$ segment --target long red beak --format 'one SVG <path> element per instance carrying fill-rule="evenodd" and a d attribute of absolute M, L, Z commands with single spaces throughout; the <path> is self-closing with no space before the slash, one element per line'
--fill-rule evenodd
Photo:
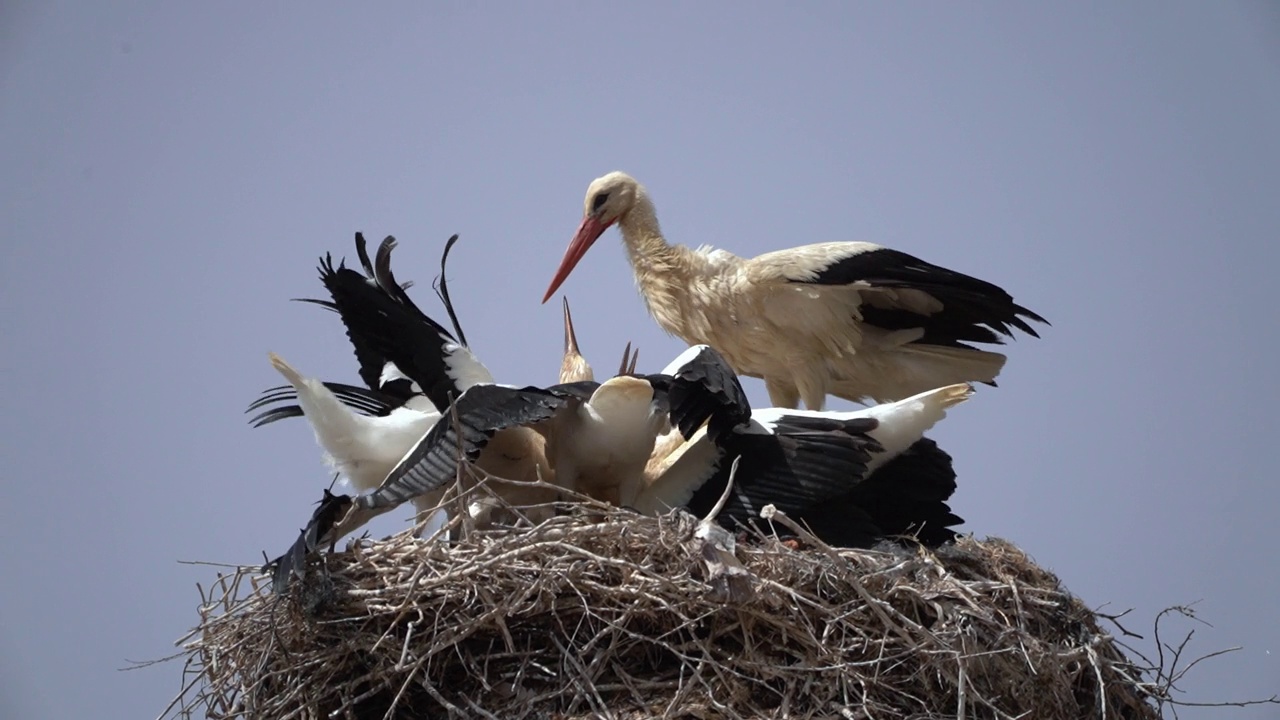
<path fill-rule="evenodd" d="M 610 225 L 600 222 L 596 217 L 586 216 L 583 220 L 565 252 L 560 265 L 547 290 L 542 300 L 544 304 L 556 292 L 591 246 Z"/>

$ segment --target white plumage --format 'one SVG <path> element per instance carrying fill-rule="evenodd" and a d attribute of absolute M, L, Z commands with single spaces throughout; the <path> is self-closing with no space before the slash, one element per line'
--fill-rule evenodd
<path fill-rule="evenodd" d="M 752 411 L 749 422 L 733 430 L 741 439 L 750 442 L 749 436 L 776 436 L 780 433 L 795 432 L 787 427 L 796 425 L 796 419 L 807 419 L 828 427 L 824 432 L 846 433 L 869 438 L 866 463 L 859 467 L 859 474 L 835 479 L 850 489 L 915 444 L 928 430 L 945 417 L 947 409 L 968 399 L 972 394 L 972 387 L 966 384 L 956 384 L 925 392 L 901 401 L 877 405 L 863 410 L 844 412 L 767 408 Z M 636 500 L 634 508 L 643 513 L 659 513 L 675 507 L 688 505 L 694 494 L 713 476 L 726 470 L 735 444 L 734 439 L 715 441 L 708 437 L 706 428 L 702 428 L 655 473 L 651 483 Z M 832 478 L 797 475 L 796 481 L 829 482 Z M 817 474 L 828 473 L 831 469 L 817 466 Z"/>
<path fill-rule="evenodd" d="M 641 293 L 652 316 L 663 329 L 691 344 L 708 344 L 720 351 L 738 373 L 764 379 L 772 402 L 779 407 L 823 409 L 827 393 L 855 401 L 893 401 L 941 386 L 963 382 L 992 382 L 1006 361 L 1004 355 L 970 347 L 971 342 L 998 343 L 1015 328 L 1036 335 L 1024 318 L 1044 322 L 1038 315 L 1018 305 L 997 286 L 871 243 L 845 242 L 811 244 L 745 259 L 723 250 L 669 245 L 661 233 L 654 206 L 643 186 L 625 173 L 613 172 L 590 183 L 585 201 L 584 217 L 542 302 L 556 291 L 588 249 L 610 225 L 618 224 Z"/>

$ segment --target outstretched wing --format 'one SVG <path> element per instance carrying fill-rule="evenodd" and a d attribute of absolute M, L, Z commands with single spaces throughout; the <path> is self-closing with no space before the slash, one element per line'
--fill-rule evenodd
<path fill-rule="evenodd" d="M 462 458 L 473 462 L 493 435 L 500 430 L 536 423 L 550 418 L 571 400 L 567 397 L 534 387 L 516 388 L 499 385 L 483 384 L 474 386 L 463 392 L 451 410 L 447 408 L 442 418 L 390 473 L 378 489 L 355 500 L 360 507 L 373 509 L 395 505 L 440 487 L 455 478 Z"/>
<path fill-rule="evenodd" d="M 492 382 L 492 375 L 467 347 L 462 345 L 441 325 L 421 311 L 397 282 L 390 268 L 391 253 L 395 246 L 394 237 L 387 237 L 380 247 L 372 270 L 373 280 L 341 265 L 334 270 L 331 261 L 322 265 L 322 278 L 354 343 L 391 364 L 420 387 L 439 412 L 447 408 L 451 397 L 456 397 L 473 384 Z"/>
<path fill-rule="evenodd" d="M 396 374 L 387 367 L 389 361 L 371 345 L 363 334 L 346 323 L 347 336 L 353 347 L 359 366 L 359 375 L 369 389 L 381 391 L 402 401 L 406 400 L 413 392 L 407 379 L 388 379 Z M 367 245 L 362 233 L 356 232 L 355 239 L 357 256 L 365 273 L 365 282 L 376 286 L 375 271 L 367 252 Z M 339 270 L 346 270 L 344 263 L 335 269 L 331 255 L 327 255 L 320 260 L 319 271 L 322 282 L 328 290 Z M 334 301 L 308 298 L 296 298 L 295 301 L 311 303 L 325 308 L 342 316 L 342 310 Z"/>

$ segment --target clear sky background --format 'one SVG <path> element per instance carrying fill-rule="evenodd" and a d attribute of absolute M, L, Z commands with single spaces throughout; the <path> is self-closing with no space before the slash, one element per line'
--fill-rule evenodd
<path fill-rule="evenodd" d="M 328 478 L 308 427 L 299 420 L 252 431 L 241 411 L 262 389 L 282 382 L 265 357 L 273 349 L 310 375 L 355 382 L 355 363 L 336 317 L 287 299 L 323 293 L 313 267 L 325 250 L 352 257 L 352 232 L 399 237 L 397 268 L 429 313 L 440 247 L 452 232 L 463 236 L 449 274 L 470 343 L 502 381 L 549 384 L 559 366 L 560 304 L 538 302 L 579 219 L 588 182 L 618 168 L 647 184 L 671 241 L 715 245 L 746 255 L 823 240 L 872 240 L 997 283 L 1053 322 L 1041 339 L 1012 342 L 999 389 L 984 388 L 931 433 L 953 455 L 960 482 L 953 504 L 973 533 L 1011 538 L 1091 605 L 1135 609 L 1129 624 L 1146 635 L 1159 608 L 1200 600 L 1195 652 L 1244 646 L 1187 677 L 1188 701 L 1243 699 L 1280 693 L 1280 572 L 1275 431 L 1278 316 L 1273 297 L 1280 235 L 1280 12 L 1272 2 L 1132 2 L 1124 3 L 759 3 L 410 3 L 344 4 L 7 2 L 0 6 L 0 219 L 4 224 L 0 327 L 6 522 L 0 525 L 0 710 L 2 718 L 154 717 L 180 687 L 180 663 L 119 673 L 131 661 L 163 657 L 196 620 L 196 585 L 215 573 L 178 560 L 252 563 L 290 543 Z M 641 369 L 656 370 L 683 348 L 654 325 L 635 291 L 616 231 L 609 231 L 566 284 L 585 354 L 601 369 L 614 366 L 627 339 L 641 346 Z M 1278 718 L 1274 707 L 1183 712 L 1183 718 Z M 767 403 L 762 383 L 751 381 L 752 400 Z M 406 510 L 378 528 L 402 528 Z"/>

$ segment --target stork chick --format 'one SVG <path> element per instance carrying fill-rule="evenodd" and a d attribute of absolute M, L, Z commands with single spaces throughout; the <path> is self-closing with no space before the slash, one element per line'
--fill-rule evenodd
<path fill-rule="evenodd" d="M 364 274 L 321 258 L 320 278 L 333 299 L 313 302 L 336 312 L 346 327 L 368 389 L 309 379 L 272 353 L 272 364 L 291 385 L 293 392 L 272 387 L 249 410 L 269 408 L 254 418 L 255 426 L 290 417 L 303 416 L 309 421 L 330 465 L 349 480 L 357 491 L 373 491 L 436 424 L 453 399 L 472 386 L 494 382 L 491 373 L 466 345 L 416 306 L 395 277 L 390 264 L 396 242 L 390 236 L 379 246 L 375 261 L 369 259 L 363 235 L 356 233 L 356 249 Z M 554 478 L 545 456 L 543 436 L 527 428 L 515 427 L 495 435 L 474 464 L 492 477 L 491 489 L 509 506 L 523 509 L 534 521 L 549 517 L 556 490 L 534 481 Z M 467 509 L 481 528 L 495 521 L 494 511 L 501 503 L 478 502 Z M 418 511 L 437 506 L 443 490 L 413 497 Z M 347 517 L 337 535 L 351 531 L 377 513 Z M 274 405 L 296 398 L 298 405 Z M 446 290 L 441 294 L 452 317 Z"/>
<path fill-rule="evenodd" d="M 655 406 L 654 388 L 648 381 L 632 376 L 620 376 L 609 379 L 594 390 L 588 400 L 556 416 L 547 430 L 548 456 L 556 471 L 557 483 L 563 487 L 615 505 L 629 505 L 644 485 L 643 470 L 653 452 L 656 438 L 670 428 L 666 415 Z"/>
<path fill-rule="evenodd" d="M 592 368 L 580 352 L 573 324 L 568 300 L 566 296 L 562 298 L 564 327 L 564 350 L 562 363 L 559 375 L 559 383 L 567 383 L 593 380 L 594 376 Z"/>

